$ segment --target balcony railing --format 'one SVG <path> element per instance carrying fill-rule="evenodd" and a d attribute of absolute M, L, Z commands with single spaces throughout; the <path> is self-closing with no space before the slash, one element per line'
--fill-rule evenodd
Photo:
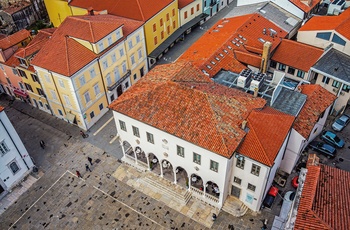
<path fill-rule="evenodd" d="M 121 83 L 127 78 L 131 75 L 131 70 L 128 70 L 124 76 L 120 78 L 120 79 L 110 86 L 107 86 L 108 91 L 112 91 L 113 90 Z"/>

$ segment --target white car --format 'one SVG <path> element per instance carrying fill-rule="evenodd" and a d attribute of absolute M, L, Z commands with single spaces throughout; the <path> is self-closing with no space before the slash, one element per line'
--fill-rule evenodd
<path fill-rule="evenodd" d="M 350 121 L 350 117 L 348 115 L 344 114 L 336 120 L 332 125 L 332 129 L 336 131 L 341 131 Z"/>

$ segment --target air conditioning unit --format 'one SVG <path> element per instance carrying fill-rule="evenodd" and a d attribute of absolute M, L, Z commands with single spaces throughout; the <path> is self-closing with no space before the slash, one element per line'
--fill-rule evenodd
<path fill-rule="evenodd" d="M 237 86 L 243 88 L 249 87 L 248 86 L 251 79 L 252 73 L 253 72 L 249 69 L 244 69 L 246 70 L 242 70 L 237 80 Z"/>
<path fill-rule="evenodd" d="M 260 89 L 263 83 L 266 76 L 266 74 L 260 73 L 255 73 L 257 74 L 253 74 L 251 83 L 250 84 L 250 88 L 248 88 L 252 91 L 253 91 L 257 88 L 258 89 Z"/>

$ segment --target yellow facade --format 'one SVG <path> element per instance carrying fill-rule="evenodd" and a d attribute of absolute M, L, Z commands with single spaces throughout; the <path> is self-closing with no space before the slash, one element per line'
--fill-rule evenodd
<path fill-rule="evenodd" d="M 73 10 L 73 8 L 68 5 L 68 1 L 66 0 L 44 0 L 45 5 L 51 22 L 52 22 L 54 27 L 58 27 L 64 20 L 66 17 L 74 15 L 84 15 L 88 12 L 84 9 L 82 9 L 78 8 Z"/>
<path fill-rule="evenodd" d="M 170 36 L 173 32 L 177 30 L 179 26 L 178 19 L 178 1 L 176 0 L 170 4 L 156 15 L 144 23 L 144 28 L 146 40 L 147 55 L 148 55 Z"/>
<path fill-rule="evenodd" d="M 51 113 L 51 111 L 49 103 L 46 99 L 45 94 L 35 72 L 29 70 L 23 66 L 17 66 L 17 69 L 22 78 L 22 80 L 29 96 L 32 105 L 46 112 Z"/>

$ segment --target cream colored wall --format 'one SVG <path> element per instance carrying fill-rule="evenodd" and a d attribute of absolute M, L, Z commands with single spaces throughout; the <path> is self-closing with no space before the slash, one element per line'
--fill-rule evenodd
<path fill-rule="evenodd" d="M 289 66 L 287 64 L 286 67 L 285 71 L 279 70 L 278 67 L 280 64 L 281 63 L 277 63 L 277 68 L 268 67 L 269 72 L 274 72 L 275 70 L 280 72 L 284 72 L 286 77 L 287 77 L 296 81 L 300 81 L 303 80 L 308 81 L 308 79 L 309 73 L 304 71 L 303 70 L 304 74 L 304 77 L 302 78 L 297 76 L 298 71 L 299 70 L 295 68 L 295 70 L 294 75 L 293 75 L 289 73 L 288 74 L 288 70 Z"/>
<path fill-rule="evenodd" d="M 176 0 L 170 4 L 160 12 L 156 15 L 147 21 L 144 25 L 145 35 L 146 39 L 146 43 L 147 55 L 149 54 L 155 49 L 175 31 L 177 30 L 179 26 L 178 17 L 178 1 Z M 158 42 L 155 46 L 154 41 L 154 37 L 157 37 Z M 160 26 L 160 21 L 161 17 L 163 20 L 163 26 Z M 167 30 L 167 26 L 170 26 L 170 32 L 168 35 Z M 162 30 L 164 33 L 164 37 L 165 38 L 161 39 L 161 34 Z M 156 24 L 156 31 L 153 31 L 153 24 Z M 169 14 L 169 21 L 166 20 L 166 15 Z M 175 28 L 173 28 L 173 23 L 175 20 Z M 172 14 L 172 10 L 174 10 L 174 15 Z"/>
<path fill-rule="evenodd" d="M 350 42 L 348 39 L 337 33 L 337 35 L 347 42 L 345 46 L 340 45 L 336 43 L 331 42 L 332 36 L 333 38 L 334 31 L 330 30 L 328 31 L 299 31 L 297 35 L 297 41 L 314 46 L 325 49 L 327 47 L 332 43 L 334 48 L 348 55 L 350 55 Z M 329 41 L 315 37 L 318 32 L 330 32 L 332 33 Z"/>
<path fill-rule="evenodd" d="M 202 13 L 202 0 L 195 0 L 195 1 L 179 10 L 179 20 L 180 26 L 182 26 L 196 17 Z M 194 14 L 191 15 L 191 8 L 194 8 Z M 187 16 L 186 20 L 184 17 L 184 13 L 187 12 Z M 199 9 L 197 12 L 197 4 L 199 4 Z"/>

